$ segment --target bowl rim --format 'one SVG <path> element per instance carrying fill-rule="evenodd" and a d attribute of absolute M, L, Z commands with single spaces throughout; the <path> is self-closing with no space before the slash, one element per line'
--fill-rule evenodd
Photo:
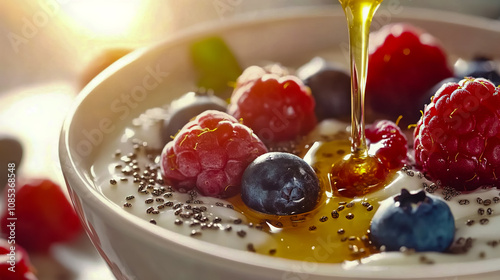
<path fill-rule="evenodd" d="M 167 49 L 170 44 L 188 42 L 207 34 L 217 33 L 249 26 L 264 22 L 269 23 L 281 21 L 292 21 L 300 18 L 344 16 L 343 11 L 337 7 L 323 8 L 293 8 L 283 9 L 278 13 L 272 11 L 261 13 L 257 19 L 253 16 L 244 16 L 212 22 L 187 29 L 150 46 L 138 49 L 118 60 L 94 78 L 78 95 L 71 107 L 62 127 L 59 142 L 59 156 L 62 172 L 68 188 L 72 190 L 94 210 L 99 212 L 103 219 L 117 227 L 121 228 L 126 225 L 128 234 L 143 240 L 151 245 L 160 246 L 165 250 L 177 249 L 179 253 L 201 261 L 208 260 L 217 266 L 223 261 L 227 267 L 231 264 L 243 264 L 242 269 L 255 272 L 252 268 L 268 269 L 278 273 L 290 272 L 293 267 L 300 266 L 304 261 L 292 260 L 273 257 L 220 246 L 164 229 L 160 230 L 151 226 L 147 226 L 147 221 L 126 212 L 110 201 L 99 192 L 93 182 L 79 169 L 74 157 L 71 153 L 69 135 L 80 104 L 92 94 L 98 85 L 113 75 L 119 74 L 119 70 L 130 65 L 134 61 L 140 59 L 143 55 Z M 384 266 L 364 265 L 358 266 L 353 269 L 343 264 L 334 264 L 314 263 L 315 269 L 306 273 L 315 276 L 344 277 L 368 277 L 365 279 L 375 279 L 380 277 L 388 279 L 403 275 L 413 278 L 434 276 L 439 277 L 461 276 L 498 271 L 491 268 L 498 263 L 498 259 L 480 260 L 471 268 L 471 262 L 449 263 L 438 264 L 433 267 L 426 267 L 426 273 L 421 275 L 408 275 L 408 269 L 416 266 Z M 499 33 L 500 23 L 490 19 L 444 11 L 438 11 L 420 8 L 406 7 L 404 11 L 395 17 L 431 21 L 477 28 Z"/>

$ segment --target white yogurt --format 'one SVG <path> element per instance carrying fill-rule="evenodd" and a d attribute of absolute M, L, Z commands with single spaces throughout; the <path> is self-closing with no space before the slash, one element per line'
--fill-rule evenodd
<path fill-rule="evenodd" d="M 154 221 L 157 226 L 198 239 L 224 246 L 242 250 L 250 250 L 261 247 L 272 248 L 273 240 L 268 233 L 248 224 L 245 217 L 240 213 L 228 207 L 228 203 L 220 199 L 198 195 L 193 198 L 190 194 L 167 190 L 168 186 L 163 186 L 156 182 L 152 185 L 156 188 L 166 187 L 167 191 L 158 195 L 154 195 L 151 187 L 145 195 L 138 192 L 139 183 L 133 182 L 133 175 L 124 176 L 122 170 L 126 165 L 120 158 L 134 152 L 132 140 L 141 136 L 141 140 L 153 143 L 158 147 L 156 139 L 160 139 L 158 124 L 148 123 L 141 127 L 127 127 L 122 135 L 104 146 L 101 152 L 102 156 L 98 158 L 92 168 L 96 184 L 99 186 L 104 196 L 131 214 L 150 222 Z M 144 151 L 142 146 L 136 154 L 137 165 L 141 168 L 141 172 L 146 169 L 142 168 L 152 163 Z M 121 150 L 121 156 L 113 157 L 116 150 Z M 197 220 L 195 214 L 203 215 Z M 121 178 L 128 178 L 123 182 Z M 112 178 L 116 183 L 111 183 Z M 190 204 L 185 202 L 191 200 Z M 122 166 L 117 168 L 117 164 Z"/>
<path fill-rule="evenodd" d="M 135 151 L 131 140 L 137 139 L 151 143 L 154 149 L 161 148 L 159 122 L 152 122 L 143 117 L 135 121 L 142 126 L 127 127 L 121 135 L 103 147 L 101 154 L 92 168 L 96 183 L 106 197 L 127 212 L 150 222 L 154 221 L 155 225 L 181 234 L 216 244 L 241 250 L 251 250 L 258 248 L 268 250 L 272 249 L 276 242 L 271 235 L 255 226 L 249 226 L 244 215 L 228 207 L 228 203 L 220 199 L 198 195 L 193 198 L 190 194 L 167 190 L 160 195 L 154 195 L 151 187 L 146 194 L 137 193 L 139 184 L 132 181 L 133 175 L 125 176 L 121 171 L 126 164 L 119 158 Z M 452 197 L 446 199 L 454 216 L 457 230 L 453 247 L 453 251 L 464 251 L 459 253 L 416 253 L 386 252 L 373 255 L 358 262 L 346 262 L 346 266 L 360 265 L 399 265 L 426 263 L 437 263 L 475 261 L 483 259 L 500 258 L 500 237 L 499 231 L 500 225 L 500 202 L 494 197 L 500 197 L 498 189 L 480 190 L 467 194 L 452 193 Z M 416 172 L 410 176 L 404 171 L 399 171 L 397 177 L 391 185 L 368 196 L 386 199 L 398 193 L 403 188 L 413 191 L 422 190 L 422 183 L 432 184 Z M 321 123 L 311 134 L 318 138 L 346 131 L 345 123 L 330 120 Z M 144 171 L 144 166 L 155 162 L 147 157 L 142 146 L 136 157 L 138 166 Z M 203 217 L 192 225 L 195 214 L 193 208 L 203 209 Z M 434 194 L 443 197 L 449 196 L 450 192 L 442 189 L 432 190 Z M 121 157 L 111 157 L 117 149 L 121 151 Z M 163 186 L 155 182 L 153 187 L 158 189 Z M 161 111 L 155 111 L 154 115 L 161 116 Z M 115 180 L 116 184 L 110 183 L 111 178 Z M 161 206 L 169 202 L 170 206 Z M 116 168 L 119 163 L 122 167 Z M 123 176 L 127 181 L 122 181 Z M 192 215 L 187 217 L 182 215 Z"/>

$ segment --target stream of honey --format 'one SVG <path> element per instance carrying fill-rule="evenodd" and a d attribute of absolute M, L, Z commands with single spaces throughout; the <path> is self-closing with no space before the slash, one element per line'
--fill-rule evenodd
<path fill-rule="evenodd" d="M 250 222 L 261 225 L 273 235 L 277 244 L 269 248 L 257 248 L 257 252 L 292 259 L 305 261 L 338 263 L 348 260 L 356 260 L 378 251 L 369 241 L 368 233 L 370 222 L 378 206 L 378 200 L 363 198 L 364 195 L 388 185 L 396 176 L 396 171 L 387 170 L 376 157 L 369 155 L 364 130 L 364 102 L 368 60 L 368 44 L 371 19 L 383 0 L 339 0 L 345 12 L 349 32 L 351 80 L 351 110 L 351 139 L 347 136 L 324 142 L 318 142 L 304 150 L 303 158 L 316 170 L 324 194 L 320 203 L 312 212 L 289 216 L 276 216 L 259 213 L 247 207 L 238 196 L 229 200 L 235 207 L 246 215 Z"/>

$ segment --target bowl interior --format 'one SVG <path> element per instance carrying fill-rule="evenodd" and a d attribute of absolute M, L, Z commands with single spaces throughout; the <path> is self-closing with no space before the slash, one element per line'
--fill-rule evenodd
<path fill-rule="evenodd" d="M 117 217 L 120 223 L 128 224 L 149 234 L 153 242 L 160 244 L 172 242 L 172 233 L 165 231 L 153 232 L 147 229 L 147 223 L 126 213 L 106 199 L 95 184 L 92 165 L 102 146 L 109 139 L 114 139 L 132 119 L 149 108 L 166 104 L 186 92 L 195 90 L 196 75 L 189 54 L 189 44 L 205 37 L 221 36 L 234 52 L 242 67 L 269 62 L 279 62 L 284 66 L 295 67 L 306 62 L 316 55 L 320 55 L 348 66 L 348 38 L 346 22 L 342 11 L 335 8 L 318 11 L 287 11 L 278 16 L 269 14 L 229 21 L 222 21 L 174 36 L 157 45 L 136 51 L 115 63 L 92 81 L 81 93 L 64 126 L 61 137 L 60 152 L 63 171 L 74 192 L 93 207 L 105 209 L 111 217 Z M 477 55 L 482 55 L 497 59 L 500 42 L 500 23 L 481 19 L 440 12 L 400 7 L 392 9 L 382 7 L 373 23 L 374 29 L 390 22 L 409 22 L 425 29 L 439 39 L 450 55 L 450 63 L 458 57 L 467 58 Z M 315 265 L 313 277 L 353 276 L 370 278 L 373 272 L 377 270 L 377 277 L 391 278 L 395 275 L 413 275 L 410 277 L 446 276 L 486 272 L 498 269 L 493 264 L 499 260 L 489 260 L 473 265 L 435 265 L 426 269 L 406 267 L 350 267 L 339 265 Z M 231 249 L 216 247 L 217 256 L 206 250 L 200 253 L 214 256 L 215 261 L 221 258 L 256 267 L 265 267 L 285 272 L 295 265 L 303 265 L 299 262 L 249 254 Z M 194 241 L 188 237 L 175 236 L 176 243 L 181 246 L 190 247 Z"/>

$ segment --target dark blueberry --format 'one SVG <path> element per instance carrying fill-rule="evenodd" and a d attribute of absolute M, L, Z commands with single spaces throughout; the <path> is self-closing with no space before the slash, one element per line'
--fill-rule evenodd
<path fill-rule="evenodd" d="M 465 77 L 485 78 L 489 80 L 497 86 L 500 85 L 500 76 L 497 70 L 497 66 L 496 62 L 485 57 L 476 57 L 470 61 L 460 59 L 455 63 L 454 68 L 455 76 L 461 79 Z"/>
<path fill-rule="evenodd" d="M 444 84 L 449 83 L 457 83 L 461 80 L 463 79 L 455 77 L 449 77 L 451 78 L 446 78 L 441 81 L 437 83 L 430 89 L 426 92 L 418 102 L 418 106 L 419 110 L 415 110 L 412 112 L 408 113 L 408 118 L 409 118 L 408 122 L 405 123 L 410 124 L 414 124 L 419 120 L 422 115 L 420 111 L 424 111 L 424 106 L 430 104 L 431 100 L 431 99 Z"/>
<path fill-rule="evenodd" d="M 315 111 L 318 120 L 330 118 L 349 118 L 351 107 L 351 85 L 349 72 L 337 65 L 328 63 L 323 59 L 319 57 L 315 57 L 309 62 L 301 67 L 297 71 L 297 76 L 303 80 L 306 85 L 310 87 L 312 95 L 314 96 L 316 103 Z"/>
<path fill-rule="evenodd" d="M 175 136 L 180 129 L 193 118 L 199 114 L 207 110 L 216 110 L 226 112 L 227 104 L 224 100 L 208 92 L 188 92 L 178 99 L 174 100 L 169 106 L 167 117 L 164 121 L 162 131 L 162 137 L 164 144 L 172 140 L 171 136 Z"/>
<path fill-rule="evenodd" d="M 279 152 L 270 152 L 262 155 L 255 159 L 246 169 L 242 177 L 241 195 L 243 202 L 249 207 L 259 212 L 276 215 L 290 215 L 308 212 L 314 209 L 321 197 L 319 181 L 312 167 L 299 157 L 292 154 Z"/>
<path fill-rule="evenodd" d="M 0 190 L 4 188 L 8 182 L 8 178 L 14 178 L 17 171 L 21 162 L 23 153 L 23 149 L 21 143 L 14 137 L 10 135 L 0 133 L 0 164 L 4 169 L 0 174 Z"/>
<path fill-rule="evenodd" d="M 377 246 L 384 246 L 389 251 L 399 251 L 402 246 L 419 252 L 432 251 L 443 252 L 448 248 L 454 239 L 455 229 L 455 224 L 454 219 L 449 207 L 444 200 L 436 196 L 427 194 L 423 191 L 413 194 L 404 189 L 402 189 L 401 194 L 388 199 L 382 202 L 381 205 L 373 217 L 370 228 L 372 242 Z"/>

